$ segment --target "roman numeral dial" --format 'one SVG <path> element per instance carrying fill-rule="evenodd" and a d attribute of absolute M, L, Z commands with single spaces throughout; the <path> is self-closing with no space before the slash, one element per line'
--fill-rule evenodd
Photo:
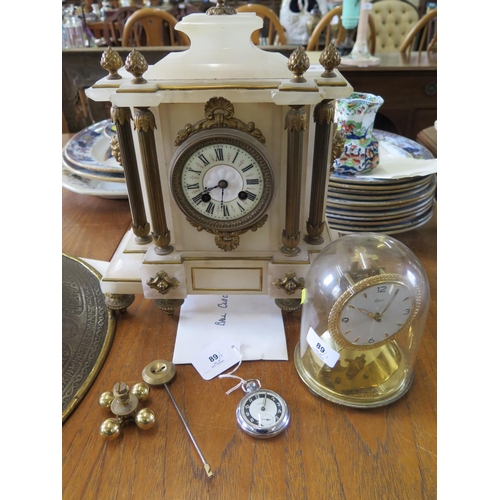
<path fill-rule="evenodd" d="M 210 130 L 191 137 L 174 156 L 172 161 L 171 182 L 174 198 L 181 210 L 191 219 L 197 222 L 203 227 L 233 230 L 250 226 L 263 216 L 271 202 L 274 186 L 273 171 L 270 158 L 264 146 L 247 134 L 237 131 Z"/>

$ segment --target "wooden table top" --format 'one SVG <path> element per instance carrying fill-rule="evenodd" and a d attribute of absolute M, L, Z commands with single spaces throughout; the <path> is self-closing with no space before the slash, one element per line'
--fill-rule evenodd
<path fill-rule="evenodd" d="M 244 378 L 259 378 L 264 386 L 281 394 L 290 406 L 291 416 L 289 427 L 281 434 L 269 440 L 256 440 L 240 431 L 235 420 L 235 409 L 243 394 L 241 390 L 225 395 L 233 383 L 225 379 L 202 380 L 192 365 L 178 365 L 176 378 L 169 386 L 215 476 L 208 479 L 197 454 L 165 389 L 153 387 L 146 405 L 156 412 L 157 424 L 153 429 L 141 431 L 134 425 L 127 426 L 116 440 L 107 442 L 99 434 L 100 424 L 112 414 L 98 405 L 98 397 L 120 380 L 131 385 L 141 381 L 141 370 L 154 359 L 172 359 L 179 312 L 170 316 L 155 307 L 153 302 L 138 295 L 126 313 L 118 315 L 116 332 L 110 352 L 92 387 L 62 428 L 62 496 L 64 500 L 143 499 L 275 499 L 284 498 L 320 500 L 333 499 L 363 500 L 368 499 L 428 500 L 436 498 L 437 477 L 436 436 L 437 403 L 436 262 L 436 215 L 426 226 L 395 236 L 416 254 L 426 270 L 431 285 L 431 305 L 415 368 L 415 380 L 407 394 L 389 406 L 366 410 L 343 407 L 313 395 L 299 377 L 293 363 L 293 352 L 299 339 L 301 310 L 283 314 L 289 360 L 244 362 L 236 374 Z M 127 200 L 112 200 L 76 194 L 62 189 L 63 228 L 62 251 L 74 256 L 109 261 L 131 221 Z"/>

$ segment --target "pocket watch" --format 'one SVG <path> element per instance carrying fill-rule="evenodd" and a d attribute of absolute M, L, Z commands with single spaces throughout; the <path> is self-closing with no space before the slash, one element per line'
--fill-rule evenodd
<path fill-rule="evenodd" d="M 230 232 L 247 229 L 259 223 L 265 215 L 271 203 L 274 191 L 274 182 L 272 161 L 265 147 L 248 133 L 237 130 L 217 128 L 198 132 L 179 147 L 171 162 L 171 191 L 176 204 L 192 224 L 209 231 Z"/>
<path fill-rule="evenodd" d="M 283 431 L 288 425 L 290 418 L 290 414 L 288 406 L 284 399 L 280 395 L 273 391 L 266 389 L 262 389 L 260 382 L 256 379 L 252 379 L 242 383 L 242 388 L 246 394 L 242 399 L 237 407 L 236 414 L 237 421 L 242 430 L 253 437 L 262 438 L 267 438 L 275 436 Z"/>
<path fill-rule="evenodd" d="M 349 287 L 339 298 L 331 309 L 328 320 L 328 329 L 334 341 L 343 348 L 369 349 L 380 346 L 389 341 L 395 334 L 408 329 L 419 310 L 421 299 L 418 287 L 414 286 L 405 276 L 391 273 L 372 276 L 361 280 Z"/>

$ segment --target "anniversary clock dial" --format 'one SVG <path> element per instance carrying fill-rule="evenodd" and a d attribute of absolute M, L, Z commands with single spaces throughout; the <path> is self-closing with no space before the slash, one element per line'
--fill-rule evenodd
<path fill-rule="evenodd" d="M 336 342 L 343 347 L 353 347 L 357 349 L 367 349 L 382 345 L 403 329 L 407 329 L 418 310 L 420 302 L 420 296 L 417 288 L 413 286 L 404 276 L 393 274 L 383 274 L 362 280 L 346 291 L 335 304 L 330 313 L 328 324 L 329 330 Z"/>
<path fill-rule="evenodd" d="M 274 184 L 271 160 L 264 147 L 255 139 L 244 132 L 218 129 L 201 132 L 190 138 L 181 146 L 172 160 L 171 173 L 171 186 L 173 196 L 178 206 L 189 220 L 205 229 L 231 232 L 248 228 L 258 222 L 265 214 L 272 200 Z"/>

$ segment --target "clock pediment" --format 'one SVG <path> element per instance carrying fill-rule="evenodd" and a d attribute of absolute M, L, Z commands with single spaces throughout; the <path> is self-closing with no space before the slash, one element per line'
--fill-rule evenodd
<path fill-rule="evenodd" d="M 254 13 L 240 13 L 230 16 L 226 15 L 210 16 L 203 14 L 192 14 L 183 18 L 174 28 L 183 32 L 190 38 L 191 44 L 188 50 L 181 52 L 171 53 L 147 70 L 143 76 L 149 81 L 156 80 L 197 80 L 214 79 L 218 80 L 231 79 L 275 79 L 290 78 L 290 72 L 287 67 L 287 58 L 281 54 L 264 51 L 254 45 L 251 41 L 252 32 L 263 27 L 263 20 Z"/>

